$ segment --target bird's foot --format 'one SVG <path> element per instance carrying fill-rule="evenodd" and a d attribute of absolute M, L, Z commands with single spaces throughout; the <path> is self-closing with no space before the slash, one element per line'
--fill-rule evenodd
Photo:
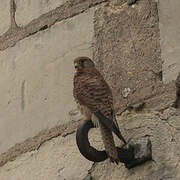
<path fill-rule="evenodd" d="M 119 157 L 113 157 L 107 153 L 110 161 L 112 163 L 116 163 L 118 165 L 120 161 L 119 162 Z"/>
<path fill-rule="evenodd" d="M 115 158 L 109 156 L 110 162 L 112 163 L 116 163 L 118 166 L 119 162 L 119 159 L 115 159 Z"/>

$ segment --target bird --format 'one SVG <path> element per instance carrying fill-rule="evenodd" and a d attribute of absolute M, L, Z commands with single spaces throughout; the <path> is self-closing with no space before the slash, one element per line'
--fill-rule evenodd
<path fill-rule="evenodd" d="M 115 144 L 112 132 L 116 134 L 120 140 L 127 144 L 126 140 L 125 140 L 120 131 L 118 124 L 116 120 L 113 104 L 113 97 L 112 92 L 109 86 L 101 74 L 97 69 L 94 62 L 88 57 L 84 56 L 81 56 L 74 59 L 74 66 L 75 70 L 73 82 L 73 95 L 76 102 L 81 113 L 84 117 L 84 121 L 92 120 L 95 125 L 99 125 L 103 143 L 107 154 L 111 162 L 119 163 L 118 154 Z"/>

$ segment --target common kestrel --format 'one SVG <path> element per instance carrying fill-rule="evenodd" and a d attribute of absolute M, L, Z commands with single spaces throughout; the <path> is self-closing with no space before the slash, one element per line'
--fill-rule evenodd
<path fill-rule="evenodd" d="M 125 140 L 121 134 L 118 124 L 115 117 L 113 105 L 113 99 L 112 92 L 110 88 L 99 71 L 95 68 L 95 64 L 90 58 L 86 57 L 79 57 L 74 60 L 75 73 L 74 78 L 74 85 L 73 94 L 76 101 L 81 112 L 84 116 L 86 120 L 98 120 L 103 142 L 107 153 L 111 161 L 117 163 L 119 162 L 118 155 L 113 138 L 112 131 L 126 144 Z"/>

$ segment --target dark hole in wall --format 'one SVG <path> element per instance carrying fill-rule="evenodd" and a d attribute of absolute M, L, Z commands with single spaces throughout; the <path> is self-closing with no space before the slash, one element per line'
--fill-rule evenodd
<path fill-rule="evenodd" d="M 176 96 L 176 100 L 174 106 L 175 108 L 179 108 L 180 106 L 180 87 L 178 90 L 177 88 Z"/>
<path fill-rule="evenodd" d="M 45 25 L 38 30 L 41 31 L 42 31 L 48 28 L 48 25 Z M 29 33 L 29 36 L 32 35 L 36 34 L 38 31 L 33 32 Z"/>
<path fill-rule="evenodd" d="M 136 4 L 135 3 L 139 0 L 127 0 L 127 4 L 130 5 Z"/>
<path fill-rule="evenodd" d="M 160 80 L 161 82 L 163 78 L 163 76 L 162 71 L 160 71 L 158 75 Z"/>
<path fill-rule="evenodd" d="M 179 74 L 177 78 L 175 84 L 176 82 L 176 100 L 174 104 L 175 109 L 176 108 L 179 108 L 180 106 L 180 71 Z"/>
<path fill-rule="evenodd" d="M 46 26 L 41 27 L 39 31 L 42 31 L 48 28 L 48 25 L 44 25 Z"/>

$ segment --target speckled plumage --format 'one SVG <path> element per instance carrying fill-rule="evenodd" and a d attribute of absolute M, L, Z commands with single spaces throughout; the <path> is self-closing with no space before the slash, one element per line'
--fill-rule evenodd
<path fill-rule="evenodd" d="M 121 138 L 121 134 L 114 114 L 113 103 L 113 99 L 112 92 L 110 88 L 106 82 L 103 77 L 95 67 L 94 64 L 89 58 L 85 57 L 80 57 L 73 60 L 76 65 L 76 69 L 77 69 L 74 76 L 74 86 L 73 93 L 74 97 L 80 108 L 81 112 L 85 117 L 85 120 L 89 120 L 92 119 L 92 114 L 100 112 L 100 113 L 113 123 L 114 123 L 119 132 Z M 102 136 L 103 141 L 106 151 L 111 159 L 113 161 L 119 162 L 118 161 L 118 157 L 117 150 L 116 150 L 111 127 L 107 127 L 106 125 L 99 122 L 99 125 Z M 121 140 L 125 142 L 123 136 Z M 85 64 L 87 60 L 87 65 L 85 65 Z M 89 60 L 89 65 L 88 63 Z"/>

